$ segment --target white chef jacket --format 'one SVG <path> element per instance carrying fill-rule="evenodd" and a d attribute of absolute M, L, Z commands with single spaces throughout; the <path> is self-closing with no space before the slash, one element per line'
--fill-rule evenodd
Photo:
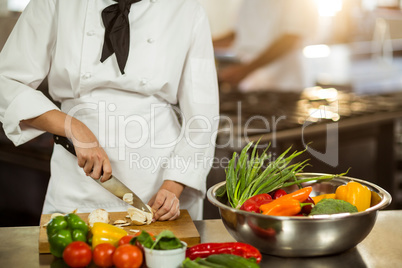
<path fill-rule="evenodd" d="M 187 185 L 181 197 L 181 208 L 188 209 L 193 219 L 200 219 L 202 215 L 202 201 L 205 193 L 206 179 L 214 153 L 214 147 L 218 121 L 218 91 L 210 30 L 206 14 L 195 0 L 144 0 L 132 5 L 130 15 L 130 49 L 124 76 L 120 73 L 114 53 L 104 63 L 100 62 L 104 36 L 104 27 L 101 17 L 101 10 L 115 2 L 111 0 L 31 0 L 18 21 L 0 55 L 0 117 L 5 133 L 18 146 L 40 135 L 42 131 L 20 124 L 22 120 L 29 119 L 58 108 L 39 91 L 35 90 L 44 78 L 48 77 L 49 93 L 55 101 L 61 102 L 61 110 L 74 116 L 82 121 L 92 130 L 107 153 L 112 165 L 112 173 L 147 202 L 165 180 L 173 180 Z M 113 196 L 84 174 L 83 170 L 78 167 L 76 158 L 59 145 L 55 145 L 51 163 L 51 175 L 43 212 L 68 212 L 77 208 L 82 212 L 88 212 L 96 208 L 118 211 L 126 209 L 126 204 Z M 174 114 L 173 107 L 176 103 L 181 108 Z M 176 113 L 181 116 L 180 124 Z"/>
<path fill-rule="evenodd" d="M 308 76 L 306 70 L 301 48 L 314 37 L 317 25 L 317 11 L 312 0 L 243 0 L 239 10 L 238 18 L 235 27 L 236 37 L 233 49 L 236 56 L 243 62 L 248 62 L 254 59 L 259 55 L 278 38 L 284 34 L 294 34 L 300 36 L 303 42 L 289 53 L 269 64 L 253 72 L 244 79 L 239 85 L 239 89 L 243 91 L 270 90 L 297 91 L 314 84 L 314 81 L 308 81 Z"/>

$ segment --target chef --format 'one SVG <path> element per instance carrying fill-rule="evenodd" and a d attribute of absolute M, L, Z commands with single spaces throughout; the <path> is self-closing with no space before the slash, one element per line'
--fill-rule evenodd
<path fill-rule="evenodd" d="M 51 176 L 42 213 L 70 212 L 77 208 L 79 212 L 89 212 L 99 207 L 111 211 L 124 211 L 128 206 L 96 183 L 94 179 L 108 180 L 112 173 L 151 206 L 156 220 L 174 220 L 180 215 L 179 209 L 187 209 L 193 219 L 201 219 L 207 176 L 214 153 L 218 111 L 217 81 L 210 30 L 206 15 L 196 0 L 69 0 L 31 0 L 18 21 L 0 55 L 0 118 L 6 135 L 17 146 L 31 140 L 45 131 L 70 138 L 77 153 L 77 158 L 59 145 L 55 145 L 51 161 Z M 62 103 L 60 109 L 35 88 L 47 77 L 52 100 Z"/>
<path fill-rule="evenodd" d="M 313 0 L 252 0 L 243 0 L 240 6 L 236 24 L 233 31 L 222 37 L 214 40 L 214 45 L 217 50 L 229 46 L 241 63 L 221 69 L 218 74 L 220 82 L 236 86 L 242 91 L 274 90 L 287 91 L 298 91 L 314 84 L 306 72 L 306 68 L 301 49 L 307 42 L 313 40 L 316 30 L 318 14 Z"/>

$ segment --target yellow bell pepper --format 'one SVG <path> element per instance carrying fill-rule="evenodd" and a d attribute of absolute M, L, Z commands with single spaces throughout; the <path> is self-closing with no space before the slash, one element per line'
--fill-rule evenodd
<path fill-rule="evenodd" d="M 103 243 L 109 243 L 117 247 L 119 240 L 124 236 L 128 234 L 125 230 L 110 224 L 100 222 L 96 222 L 91 229 L 92 235 L 92 248 L 96 247 L 96 245 Z"/>
<path fill-rule="evenodd" d="M 335 199 L 336 194 L 335 193 L 333 194 L 324 194 L 312 197 L 311 197 L 313 200 L 315 204 L 316 204 L 323 199 Z"/>
<path fill-rule="evenodd" d="M 370 189 L 363 185 L 357 182 L 349 182 L 348 184 L 339 186 L 336 190 L 336 199 L 338 199 L 346 201 L 357 207 L 358 211 L 363 211 L 369 208 L 370 207 L 371 199 L 371 193 Z"/>

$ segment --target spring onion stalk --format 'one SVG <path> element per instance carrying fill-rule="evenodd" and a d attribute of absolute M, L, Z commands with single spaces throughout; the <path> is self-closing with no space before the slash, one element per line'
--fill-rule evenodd
<path fill-rule="evenodd" d="M 331 179 L 335 177 L 344 175 L 348 172 L 337 175 L 327 175 L 304 179 L 298 179 L 296 174 L 302 172 L 304 168 L 308 165 L 308 160 L 295 163 L 291 162 L 307 150 L 296 151 L 287 156 L 291 148 L 290 147 L 272 162 L 271 155 L 266 153 L 269 146 L 259 155 L 257 151 L 258 141 L 249 155 L 250 148 L 254 145 L 252 141 L 241 150 L 240 154 L 234 153 L 225 171 L 226 175 L 226 193 L 229 202 L 233 208 L 240 208 L 243 203 L 252 196 L 263 193 L 268 193 L 281 188 L 297 184 L 301 188 L 301 183 L 325 179 Z"/>

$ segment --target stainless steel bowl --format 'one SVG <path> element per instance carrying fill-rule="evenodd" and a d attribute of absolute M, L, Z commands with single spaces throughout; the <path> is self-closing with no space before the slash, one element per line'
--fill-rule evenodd
<path fill-rule="evenodd" d="M 270 216 L 234 209 L 227 205 L 227 200 L 216 196 L 217 190 L 225 185 L 224 181 L 209 188 L 207 195 L 208 200 L 219 209 L 222 220 L 227 230 L 236 241 L 248 243 L 259 249 L 262 253 L 285 257 L 298 257 L 319 256 L 339 253 L 354 247 L 364 239 L 371 231 L 375 223 L 378 211 L 391 203 L 391 195 L 380 187 L 372 183 L 351 177 L 342 176 L 331 180 L 323 180 L 304 183 L 303 186 L 313 186 L 312 196 L 335 192 L 336 188 L 351 181 L 356 181 L 368 187 L 372 192 L 372 206 L 365 211 L 350 214 L 346 213 L 330 215 L 321 215 L 306 217 L 296 217 Z M 327 174 L 309 173 L 298 174 L 303 178 L 313 177 Z M 298 189 L 294 186 L 285 190 L 289 192 Z"/>

